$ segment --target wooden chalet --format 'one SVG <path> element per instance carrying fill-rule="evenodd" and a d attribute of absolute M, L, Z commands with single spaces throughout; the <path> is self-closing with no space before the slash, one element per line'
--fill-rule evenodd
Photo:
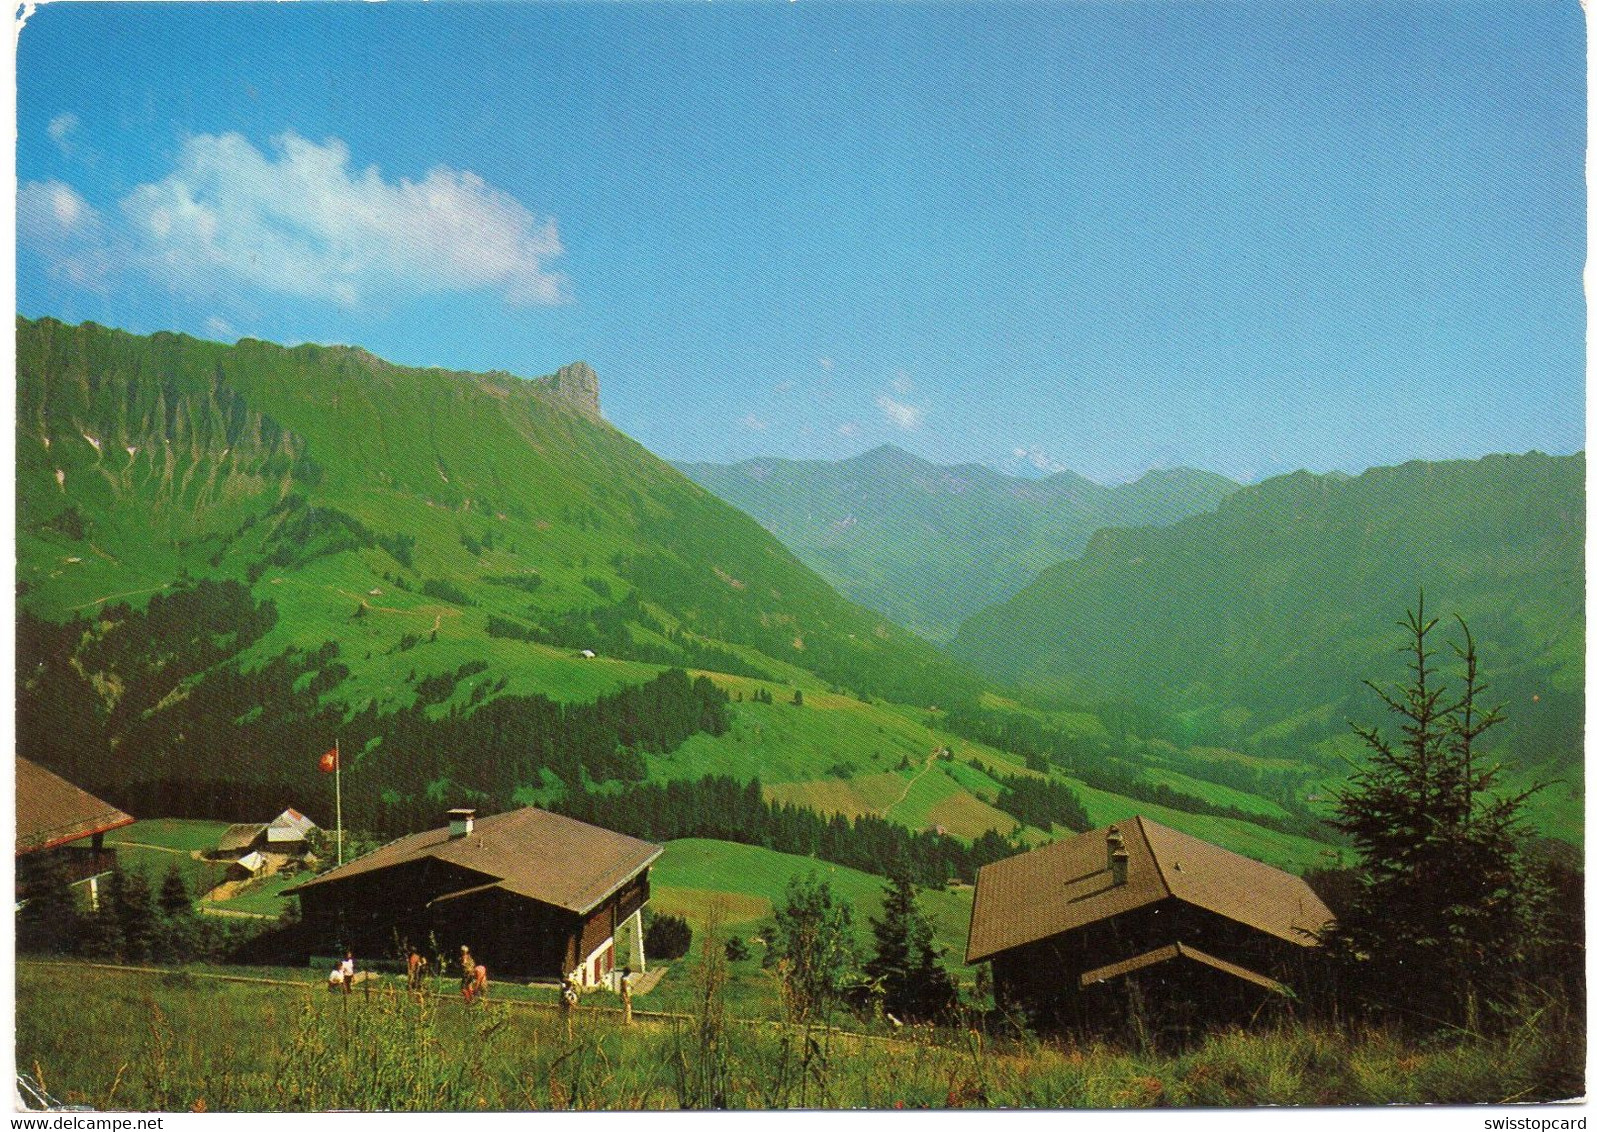
<path fill-rule="evenodd" d="M 449 826 L 407 836 L 285 892 L 298 895 L 305 923 L 320 947 L 352 948 L 359 957 L 385 958 L 412 944 L 428 952 L 434 944 L 448 961 L 463 945 L 496 976 L 560 978 L 572 973 L 585 987 L 606 983 L 617 965 L 616 940 L 625 933 L 631 967 L 644 970 L 641 914 L 649 895 L 648 870 L 663 851 L 661 847 L 567 817 L 530 807 L 477 820 L 472 810 L 451 810 Z"/>
<path fill-rule="evenodd" d="M 1194 1030 L 1210 1023 L 1245 1021 L 1300 979 L 1332 914 L 1303 879 L 1138 816 L 989 865 L 978 873 L 966 962 L 990 961 L 998 1000 L 1022 1008 L 1040 1022 L 1082 1028 L 1115 1025 L 1135 1009 L 1164 1029 Z"/>
<path fill-rule="evenodd" d="M 91 907 L 98 907 L 98 880 L 115 866 L 115 851 L 104 844 L 104 833 L 130 824 L 136 819 L 28 759 L 16 756 L 16 838 L 17 878 L 20 885 L 30 871 L 63 861 L 70 884 L 84 885 Z"/>

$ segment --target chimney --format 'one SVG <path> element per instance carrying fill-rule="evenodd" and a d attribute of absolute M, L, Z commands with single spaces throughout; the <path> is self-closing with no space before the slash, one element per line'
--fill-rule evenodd
<path fill-rule="evenodd" d="M 1110 826 L 1106 842 L 1107 866 L 1112 875 L 1112 884 L 1117 885 L 1126 884 L 1129 856 L 1125 849 L 1124 840 L 1117 826 Z"/>
<path fill-rule="evenodd" d="M 449 823 L 449 837 L 453 839 L 467 836 L 472 832 L 475 813 L 474 808 L 458 808 L 448 811 Z"/>

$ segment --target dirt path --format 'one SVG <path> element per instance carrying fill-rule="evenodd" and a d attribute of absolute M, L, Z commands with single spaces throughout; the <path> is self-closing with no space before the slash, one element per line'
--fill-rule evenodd
<path fill-rule="evenodd" d="M 165 586 L 156 586 L 151 588 L 128 591 L 121 593 L 103 596 L 77 606 L 72 607 L 73 611 L 78 611 L 123 598 L 156 592 L 165 589 Z"/>
<path fill-rule="evenodd" d="M 937 757 L 938 752 L 934 751 L 927 758 L 922 768 L 905 786 L 899 797 L 882 809 L 881 816 L 885 818 L 893 808 L 905 801 L 914 785 L 926 774 L 930 771 Z"/>
<path fill-rule="evenodd" d="M 171 847 L 133 841 L 113 840 L 107 839 L 106 844 L 110 846 L 119 846 L 132 847 L 169 853 L 192 858 L 198 855 L 196 851 L 184 850 Z"/>

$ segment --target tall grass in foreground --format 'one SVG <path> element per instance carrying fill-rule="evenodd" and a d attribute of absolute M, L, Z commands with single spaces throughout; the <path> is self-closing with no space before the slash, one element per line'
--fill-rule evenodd
<path fill-rule="evenodd" d="M 570 1040 L 556 1013 L 499 1004 L 467 1009 L 456 1000 L 417 1001 L 392 984 L 370 996 L 212 982 L 174 974 L 163 978 L 86 970 L 66 972 L 23 964 L 18 967 L 18 1068 L 34 1072 L 55 1096 L 104 1108 L 183 1110 L 460 1110 L 829 1107 L 1122 1107 L 1504 1102 L 1564 1098 L 1583 1091 L 1584 1036 L 1578 1018 L 1551 1007 L 1532 1012 L 1507 1036 L 1409 1042 L 1386 1031 L 1287 1024 L 1262 1032 L 1221 1032 L 1181 1055 L 1133 1054 L 1105 1045 L 992 1040 L 977 1029 L 917 1030 L 896 1041 L 863 1038 L 783 1023 L 743 1024 L 729 1018 L 621 1026 L 613 1016 L 578 1010 Z M 714 970 L 700 988 L 712 994 Z"/>

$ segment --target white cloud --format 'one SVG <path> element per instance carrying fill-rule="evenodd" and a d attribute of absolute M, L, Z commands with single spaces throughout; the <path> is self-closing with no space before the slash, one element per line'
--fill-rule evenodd
<path fill-rule="evenodd" d="M 24 182 L 17 190 L 17 229 L 19 238 L 49 261 L 51 273 L 75 285 L 98 291 L 104 289 L 117 271 L 119 256 L 113 253 L 100 215 L 70 186 L 58 181 Z"/>
<path fill-rule="evenodd" d="M 835 363 L 831 357 L 822 357 L 818 359 L 820 367 L 825 371 L 829 373 L 833 371 Z"/>
<path fill-rule="evenodd" d="M 912 431 L 918 428 L 923 420 L 924 412 L 921 408 L 899 401 L 885 394 L 879 394 L 874 402 L 892 424 L 905 431 Z"/>
<path fill-rule="evenodd" d="M 563 252 L 553 220 L 536 217 L 513 198 L 469 172 L 437 166 L 419 180 L 385 180 L 378 168 L 352 169 L 347 146 L 335 138 L 320 145 L 286 132 L 264 154 L 238 133 L 193 136 L 184 143 L 174 169 L 161 181 L 137 186 L 121 203 L 133 255 L 142 269 L 179 290 L 215 291 L 219 279 L 234 278 L 269 291 L 356 305 L 363 300 L 488 289 L 517 304 L 554 303 L 563 298 L 563 279 L 545 265 Z"/>
<path fill-rule="evenodd" d="M 837 430 L 840 435 L 848 438 L 852 438 L 858 436 L 860 432 L 860 428 L 857 423 L 850 421 L 840 425 Z"/>
<path fill-rule="evenodd" d="M 72 156 L 75 149 L 72 137 L 80 125 L 78 117 L 70 112 L 62 112 L 53 117 L 47 125 L 47 133 L 64 156 Z"/>
<path fill-rule="evenodd" d="M 908 373 L 901 369 L 897 373 L 891 383 L 892 390 L 901 395 L 908 395 L 913 389 L 913 382 Z"/>
<path fill-rule="evenodd" d="M 795 387 L 795 382 L 790 379 L 786 379 L 778 382 L 773 387 L 773 391 L 777 393 L 786 393 L 792 391 Z"/>
<path fill-rule="evenodd" d="M 206 332 L 217 339 L 224 340 L 236 339 L 237 333 L 233 327 L 225 320 L 216 316 L 212 316 L 206 319 L 205 328 Z"/>
<path fill-rule="evenodd" d="M 765 431 L 768 427 L 768 423 L 762 419 L 758 418 L 754 412 L 750 411 L 740 420 L 740 424 L 744 427 L 753 431 Z"/>

